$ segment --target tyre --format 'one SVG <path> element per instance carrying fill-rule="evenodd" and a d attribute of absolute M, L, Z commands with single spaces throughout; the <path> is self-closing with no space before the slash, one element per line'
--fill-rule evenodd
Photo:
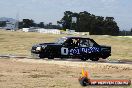
<path fill-rule="evenodd" d="M 102 59 L 105 59 L 109 57 L 110 56 L 102 56 Z"/>
<path fill-rule="evenodd" d="M 54 59 L 54 57 L 48 57 L 48 59 Z"/>
<path fill-rule="evenodd" d="M 101 57 L 103 59 L 105 59 L 109 57 L 111 55 L 109 54 L 102 54 Z"/>
<path fill-rule="evenodd" d="M 54 59 L 53 54 L 51 52 L 48 57 L 48 59 Z"/>
<path fill-rule="evenodd" d="M 63 60 L 67 59 L 62 57 L 59 59 Z"/>
<path fill-rule="evenodd" d="M 89 59 L 85 57 L 81 57 L 81 60 L 84 61 L 88 60 Z"/>
<path fill-rule="evenodd" d="M 39 58 L 42 58 L 40 59 L 44 58 L 44 55 L 43 54 L 39 54 Z"/>
<path fill-rule="evenodd" d="M 94 61 L 98 61 L 100 59 L 97 57 L 93 57 L 95 58 L 90 58 L 90 60 Z"/>

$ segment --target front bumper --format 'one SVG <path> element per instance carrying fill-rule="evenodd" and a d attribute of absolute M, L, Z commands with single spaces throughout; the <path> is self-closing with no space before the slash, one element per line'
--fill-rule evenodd
<path fill-rule="evenodd" d="M 33 53 L 31 53 L 31 57 L 34 58 L 39 58 L 39 54 Z"/>

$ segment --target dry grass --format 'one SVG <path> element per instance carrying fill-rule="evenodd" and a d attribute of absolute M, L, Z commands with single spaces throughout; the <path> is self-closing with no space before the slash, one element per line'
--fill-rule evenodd
<path fill-rule="evenodd" d="M 109 36 L 105 37 L 107 36 L 93 36 L 93 37 L 95 40 L 96 41 L 100 44 L 107 45 L 111 46 L 112 48 L 112 57 L 111 55 L 110 59 L 119 59 L 119 60 L 123 59 L 127 59 L 132 60 L 132 38 L 123 37 Z"/>
<path fill-rule="evenodd" d="M 52 42 L 56 39 L 60 37 L 66 36 L 68 35 L 58 35 L 48 34 L 32 33 L 16 32 L 4 31 L 0 31 L 0 54 L 8 54 L 25 55 L 30 55 L 30 50 L 32 46 L 33 45 L 38 43 L 47 42 Z M 108 45 L 112 47 L 112 57 L 111 55 L 110 59 L 127 59 L 132 60 L 132 38 L 123 37 L 107 36 L 87 36 L 92 38 L 99 44 Z"/>
<path fill-rule="evenodd" d="M 48 34 L 32 33 L 16 32 L 4 31 L 0 31 L 0 44 L 1 48 L 0 46 L 1 51 L 0 49 L 0 54 L 10 54 L 25 55 L 30 55 L 30 50 L 32 46 L 32 45 L 43 42 L 50 42 L 55 41 L 53 40 L 61 36 L 58 35 L 56 36 Z"/>

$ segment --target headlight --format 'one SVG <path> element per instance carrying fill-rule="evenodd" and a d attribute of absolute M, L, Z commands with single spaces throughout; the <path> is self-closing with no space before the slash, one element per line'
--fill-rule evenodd
<path fill-rule="evenodd" d="M 41 47 L 37 47 L 36 49 L 37 51 L 41 51 Z"/>
<path fill-rule="evenodd" d="M 44 50 L 47 46 L 48 45 L 43 45 L 42 47 Z"/>

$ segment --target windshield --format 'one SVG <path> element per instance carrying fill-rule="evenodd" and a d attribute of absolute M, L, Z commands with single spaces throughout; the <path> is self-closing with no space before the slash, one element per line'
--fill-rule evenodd
<path fill-rule="evenodd" d="M 60 38 L 54 43 L 63 44 L 66 40 L 66 38 Z"/>

